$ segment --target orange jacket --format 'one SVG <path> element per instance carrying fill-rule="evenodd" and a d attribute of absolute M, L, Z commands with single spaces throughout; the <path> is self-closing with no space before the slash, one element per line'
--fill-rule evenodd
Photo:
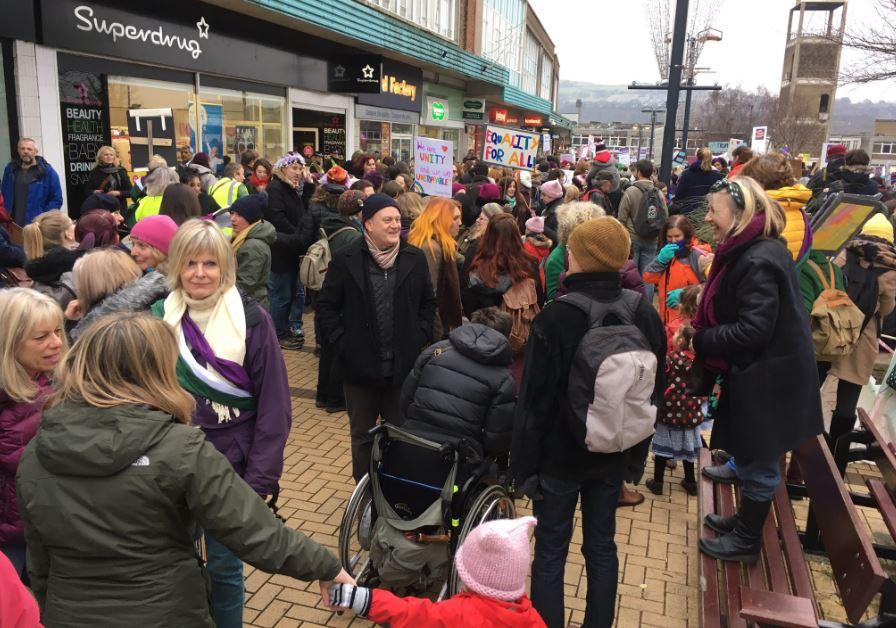
<path fill-rule="evenodd" d="M 372 593 L 372 600 L 368 618 L 375 623 L 393 628 L 416 628 L 420 627 L 441 628 L 544 628 L 545 623 L 525 595 L 517 602 L 507 602 L 481 596 L 471 592 L 463 592 L 447 600 L 436 603 L 424 598 L 400 597 L 381 589 L 374 589 Z"/>
<path fill-rule="evenodd" d="M 655 260 L 648 265 L 643 274 L 643 282 L 657 285 L 658 291 L 660 315 L 667 326 L 678 317 L 677 311 L 666 307 L 666 296 L 670 291 L 704 283 L 706 279 L 706 266 L 709 259 L 704 252 L 695 248 L 691 248 L 687 257 L 681 258 L 676 256 L 667 266 Z"/>

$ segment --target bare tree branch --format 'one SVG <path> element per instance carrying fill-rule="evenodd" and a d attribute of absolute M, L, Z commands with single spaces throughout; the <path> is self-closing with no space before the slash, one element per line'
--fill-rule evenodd
<path fill-rule="evenodd" d="M 864 25 L 856 30 L 848 30 L 844 37 L 843 46 L 864 53 L 860 62 L 852 64 L 841 73 L 840 82 L 844 84 L 867 84 L 896 78 L 896 31 L 893 26 L 896 22 L 896 0 L 874 0 L 877 19 L 871 24 Z"/>

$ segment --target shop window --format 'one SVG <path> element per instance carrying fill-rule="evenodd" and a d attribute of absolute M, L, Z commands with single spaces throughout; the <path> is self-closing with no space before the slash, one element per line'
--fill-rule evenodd
<path fill-rule="evenodd" d="M 146 168 L 151 154 L 160 154 L 171 164 L 177 163 L 177 146 L 190 145 L 195 148 L 194 132 L 195 124 L 193 105 L 195 100 L 193 87 L 189 85 L 119 76 L 108 76 L 109 114 L 113 145 L 118 151 L 123 167 L 131 171 L 138 168 Z M 156 110 L 157 116 L 140 116 L 136 110 Z"/>
<path fill-rule="evenodd" d="M 203 147 L 209 154 L 214 163 L 226 154 L 233 159 L 238 159 L 240 152 L 249 148 L 256 150 L 264 157 L 274 161 L 286 152 L 283 120 L 285 112 L 285 98 L 240 91 L 215 88 L 200 88 L 200 99 L 204 115 L 210 122 L 203 126 L 202 141 Z"/>
<path fill-rule="evenodd" d="M 343 161 L 346 157 L 346 139 L 345 114 L 298 108 L 293 108 L 292 112 L 293 150 L 302 150 L 306 144 L 312 146 L 314 152 Z"/>
<path fill-rule="evenodd" d="M 376 121 L 361 120 L 359 123 L 359 147 L 362 152 L 373 155 L 378 157 L 383 155 L 383 132 L 382 134 L 383 123 Z"/>

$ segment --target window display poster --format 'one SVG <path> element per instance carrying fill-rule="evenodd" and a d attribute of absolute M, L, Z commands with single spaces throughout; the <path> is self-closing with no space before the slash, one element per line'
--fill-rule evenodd
<path fill-rule="evenodd" d="M 199 112 L 202 146 L 197 148 L 195 128 L 195 118 L 193 104 L 189 109 L 190 139 L 190 146 L 197 152 L 206 152 L 209 156 L 211 170 L 214 172 L 218 164 L 222 163 L 223 149 L 224 145 L 223 136 L 223 106 L 215 104 L 201 104 Z"/>
<path fill-rule="evenodd" d="M 96 160 L 96 155 L 100 147 L 111 144 L 111 133 L 109 124 L 105 76 L 76 70 L 67 70 L 60 73 L 60 93 L 64 164 L 65 169 L 64 176 L 67 195 L 68 213 L 77 218 L 81 206 L 87 195 L 85 185 Z"/>
<path fill-rule="evenodd" d="M 256 150 L 257 142 L 257 127 L 251 126 L 236 125 L 235 130 L 235 136 L 234 153 L 237 157 L 246 150 Z"/>
<path fill-rule="evenodd" d="M 423 137 L 414 137 L 415 181 L 415 191 L 429 195 L 435 196 L 452 197 L 451 191 L 453 176 L 453 142 Z"/>
<path fill-rule="evenodd" d="M 537 162 L 537 156 L 541 143 L 540 134 L 532 133 L 503 127 L 488 125 L 486 128 L 483 152 L 483 161 L 513 168 L 526 169 L 533 169 Z"/>

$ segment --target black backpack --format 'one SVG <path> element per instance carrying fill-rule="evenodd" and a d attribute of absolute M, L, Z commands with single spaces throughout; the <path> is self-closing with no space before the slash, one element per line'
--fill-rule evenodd
<path fill-rule="evenodd" d="M 657 237 L 662 229 L 668 217 L 667 209 L 663 203 L 659 190 L 653 186 L 643 191 L 640 204 L 632 219 L 635 233 L 645 239 L 653 239 Z"/>
<path fill-rule="evenodd" d="M 873 263 L 867 269 L 860 265 L 858 255 L 855 251 L 846 250 L 846 262 L 842 270 L 846 293 L 865 316 L 861 328 L 862 332 L 878 310 L 879 292 L 878 276 L 884 269 L 876 269 Z"/>

